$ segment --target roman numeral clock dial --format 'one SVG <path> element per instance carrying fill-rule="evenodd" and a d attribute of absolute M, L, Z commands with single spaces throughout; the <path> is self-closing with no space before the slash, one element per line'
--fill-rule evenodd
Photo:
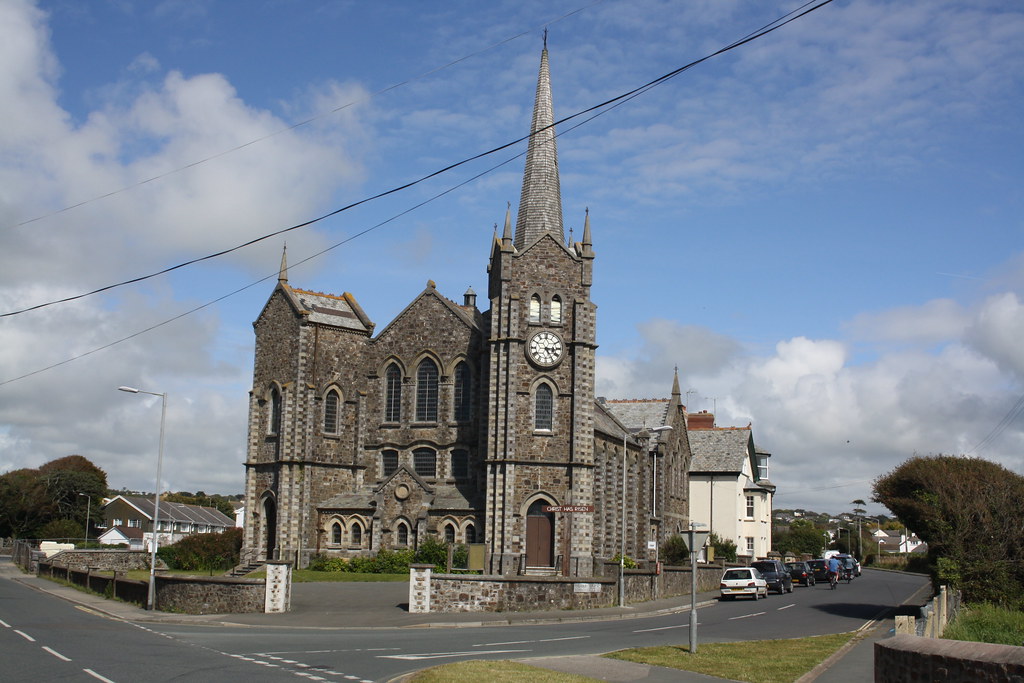
<path fill-rule="evenodd" d="M 561 360 L 564 350 L 563 342 L 558 335 L 549 331 L 542 331 L 533 335 L 528 342 L 528 354 L 530 359 L 538 365 L 547 366 L 552 366 Z"/>

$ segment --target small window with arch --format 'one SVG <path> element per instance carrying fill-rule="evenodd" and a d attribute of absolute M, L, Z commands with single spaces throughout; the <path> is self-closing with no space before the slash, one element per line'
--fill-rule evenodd
<path fill-rule="evenodd" d="M 562 299 L 557 295 L 552 297 L 550 305 L 550 314 L 549 319 L 552 324 L 560 325 L 562 322 Z"/>

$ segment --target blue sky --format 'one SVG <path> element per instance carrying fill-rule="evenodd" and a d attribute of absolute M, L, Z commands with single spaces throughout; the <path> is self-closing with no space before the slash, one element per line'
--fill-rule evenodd
<path fill-rule="evenodd" d="M 1024 472 L 1024 421 L 1001 424 L 1024 394 L 1024 229 L 1022 225 L 1024 8 L 1013 2 L 838 0 L 754 42 L 710 60 L 572 130 L 563 124 L 558 142 L 566 226 L 579 234 L 589 207 L 596 251 L 594 299 L 598 305 L 598 393 L 617 398 L 666 396 L 677 365 L 691 410 L 714 410 L 720 426 L 752 424 L 758 444 L 773 453 L 769 477 L 779 486 L 776 506 L 845 512 L 853 499 L 870 499 L 871 481 L 913 455 L 966 452 Z M 394 3 L 9 0 L 0 10 L 0 309 L 11 311 L 137 277 L 309 220 L 520 137 L 527 132 L 543 32 L 547 27 L 556 117 L 573 114 L 705 56 L 798 8 L 796 3 L 608 1 Z M 484 295 L 486 259 L 494 226 L 518 200 L 522 163 L 517 146 L 298 231 L 143 283 L 0 320 L 0 472 L 79 452 L 106 469 L 111 485 L 152 490 L 159 405 L 115 390 L 121 384 L 169 394 L 166 486 L 180 491 L 241 492 L 255 319 L 273 286 L 271 279 L 169 324 L 27 378 L 19 377 L 126 338 L 275 273 L 286 238 L 292 286 L 334 293 L 350 291 L 381 329 L 432 280 L 455 301 L 469 286 Z"/>

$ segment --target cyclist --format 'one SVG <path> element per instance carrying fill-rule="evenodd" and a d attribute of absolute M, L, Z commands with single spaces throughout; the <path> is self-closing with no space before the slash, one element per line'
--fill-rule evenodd
<path fill-rule="evenodd" d="M 838 582 L 841 563 L 837 556 L 832 556 L 828 561 L 828 570 L 830 583 L 833 589 Z"/>

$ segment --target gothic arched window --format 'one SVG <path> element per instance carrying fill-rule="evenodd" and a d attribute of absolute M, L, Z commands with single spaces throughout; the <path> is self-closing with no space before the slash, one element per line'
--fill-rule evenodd
<path fill-rule="evenodd" d="M 541 316 L 541 298 L 535 294 L 530 298 L 529 311 L 529 323 L 539 323 Z"/>
<path fill-rule="evenodd" d="M 456 421 L 467 421 L 472 417 L 471 398 L 472 398 L 471 375 L 468 364 L 464 362 L 460 362 L 455 368 L 454 377 L 454 417 Z"/>
<path fill-rule="evenodd" d="M 399 456 L 398 451 L 392 450 L 386 450 L 381 453 L 381 468 L 382 477 L 386 477 L 391 475 L 398 469 L 399 461 Z"/>
<path fill-rule="evenodd" d="M 425 359 L 419 365 L 417 372 L 416 422 L 437 422 L 438 395 L 438 367 L 431 359 Z"/>
<path fill-rule="evenodd" d="M 454 544 L 456 535 L 455 530 L 455 526 L 449 523 L 445 525 L 444 530 L 444 534 L 446 543 L 450 544 Z"/>
<path fill-rule="evenodd" d="M 337 545 L 342 544 L 342 536 L 343 530 L 341 524 L 338 522 L 334 522 L 331 528 L 331 543 Z"/>
<path fill-rule="evenodd" d="M 476 527 L 472 524 L 468 524 L 465 531 L 465 541 L 467 544 L 476 543 Z"/>
<path fill-rule="evenodd" d="M 553 424 L 553 393 L 551 387 L 547 384 L 539 384 L 535 392 L 535 430 L 544 431 L 551 431 Z"/>
<path fill-rule="evenodd" d="M 324 419 L 323 430 L 325 434 L 336 434 L 339 430 L 339 417 L 340 397 L 338 392 L 332 389 L 327 394 L 324 401 Z"/>
<path fill-rule="evenodd" d="M 554 324 L 561 324 L 562 320 L 562 302 L 559 296 L 555 295 L 551 300 L 550 309 L 550 322 Z"/>
<path fill-rule="evenodd" d="M 400 422 L 401 408 L 402 378 L 400 370 L 396 364 L 392 364 L 387 369 L 385 375 L 385 401 L 384 420 L 387 422 Z"/>
<path fill-rule="evenodd" d="M 403 521 L 399 521 L 397 529 L 397 545 L 404 547 L 409 545 L 409 526 Z"/>
<path fill-rule="evenodd" d="M 362 525 L 358 522 L 354 522 L 351 527 L 351 545 L 357 547 L 362 547 Z"/>
<path fill-rule="evenodd" d="M 271 391 L 269 410 L 268 431 L 271 434 L 279 434 L 281 428 L 282 414 L 282 400 L 281 395 L 276 386 Z"/>

